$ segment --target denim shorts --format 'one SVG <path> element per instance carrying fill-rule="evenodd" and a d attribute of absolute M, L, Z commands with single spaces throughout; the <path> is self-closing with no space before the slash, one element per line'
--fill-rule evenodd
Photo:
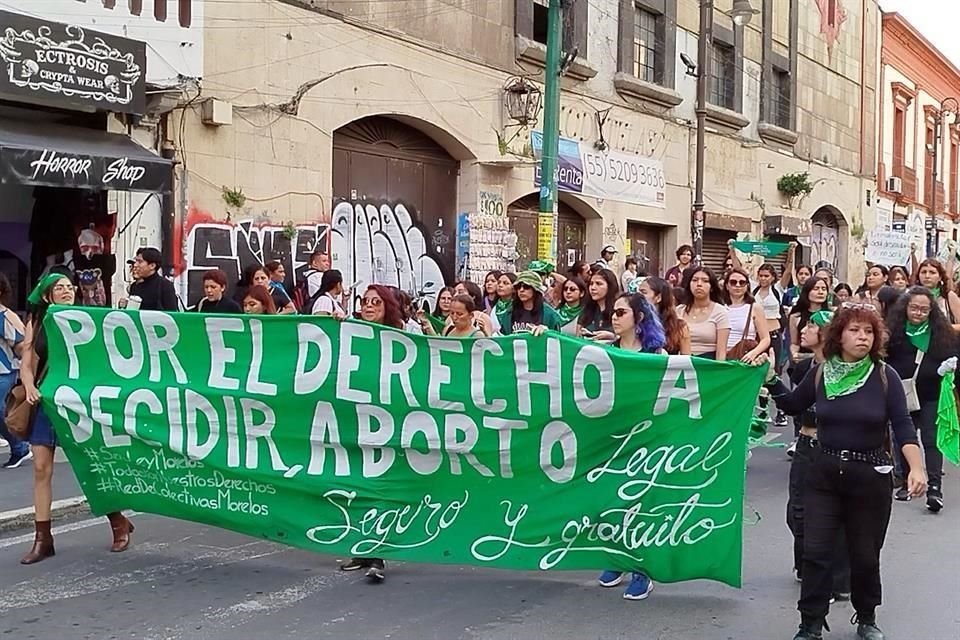
<path fill-rule="evenodd" d="M 44 446 L 52 448 L 56 448 L 57 444 L 57 439 L 53 425 L 41 406 L 37 410 L 34 417 L 33 425 L 30 437 L 30 444 L 37 446 Z"/>

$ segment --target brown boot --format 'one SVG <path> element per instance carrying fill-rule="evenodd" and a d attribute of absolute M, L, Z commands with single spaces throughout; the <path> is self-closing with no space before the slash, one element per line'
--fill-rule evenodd
<path fill-rule="evenodd" d="M 122 552 L 128 549 L 131 541 L 130 535 L 134 530 L 134 524 L 119 512 L 115 512 L 108 515 L 113 534 L 113 541 L 110 552 Z"/>
<path fill-rule="evenodd" d="M 36 531 L 34 544 L 31 550 L 21 560 L 21 564 L 27 565 L 36 563 L 55 555 L 54 543 L 51 531 L 51 521 L 35 521 L 35 527 Z"/>

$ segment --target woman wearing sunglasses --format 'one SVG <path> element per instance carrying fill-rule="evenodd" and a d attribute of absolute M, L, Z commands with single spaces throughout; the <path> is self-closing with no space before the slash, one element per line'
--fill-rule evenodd
<path fill-rule="evenodd" d="M 396 329 L 403 329 L 405 324 L 399 297 L 387 287 L 380 285 L 370 285 L 367 289 L 360 301 L 360 318 L 368 322 L 382 325 Z M 385 578 L 385 561 L 381 558 L 355 557 L 340 565 L 341 571 L 354 571 L 365 569 L 367 578 L 373 582 L 382 582 Z M 371 496 L 364 496 L 366 502 L 371 503 L 376 499 Z"/>
<path fill-rule="evenodd" d="M 725 283 L 724 300 L 727 306 L 730 328 L 727 340 L 727 349 L 730 359 L 738 359 L 747 363 L 752 363 L 762 354 L 768 353 L 771 343 L 765 311 L 762 305 L 756 303 L 750 291 L 750 283 L 748 273 L 740 268 L 733 268 L 726 276 Z"/>
<path fill-rule="evenodd" d="M 573 276 L 564 281 L 561 288 L 562 302 L 556 310 L 561 319 L 561 332 L 570 335 L 577 335 L 577 321 L 583 310 L 583 300 L 587 294 L 587 288 L 583 280 L 578 276 Z"/>
<path fill-rule="evenodd" d="M 513 335 L 521 333 L 530 333 L 534 335 L 540 335 L 547 330 L 559 331 L 562 325 L 560 317 L 555 310 L 545 303 L 543 295 L 544 288 L 540 276 L 532 271 L 524 271 L 516 275 L 516 279 L 513 284 L 514 296 L 514 302 L 512 308 L 498 316 L 501 335 Z"/>

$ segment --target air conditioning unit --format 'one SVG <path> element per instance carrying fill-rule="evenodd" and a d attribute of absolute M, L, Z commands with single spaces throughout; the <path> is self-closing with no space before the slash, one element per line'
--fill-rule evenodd
<path fill-rule="evenodd" d="M 886 179 L 886 190 L 887 192 L 899 194 L 902 193 L 902 179 L 897 176 L 892 176 Z"/>

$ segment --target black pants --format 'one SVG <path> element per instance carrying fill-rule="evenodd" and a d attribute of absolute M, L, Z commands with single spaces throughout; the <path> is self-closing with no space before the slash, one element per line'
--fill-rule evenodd
<path fill-rule="evenodd" d="M 846 533 L 850 572 L 851 599 L 854 608 L 861 617 L 870 619 L 881 602 L 880 554 L 889 523 L 892 502 L 890 473 L 880 473 L 870 464 L 852 461 L 845 462 L 814 449 L 807 475 L 807 485 L 803 494 L 804 506 L 804 539 L 801 595 L 797 607 L 805 618 L 822 619 L 826 617 L 833 588 L 833 570 L 838 534 Z"/>
<path fill-rule="evenodd" d="M 932 487 L 942 488 L 943 454 L 937 447 L 937 426 L 936 422 L 938 405 L 937 401 L 927 401 L 922 403 L 919 411 L 913 412 L 911 416 L 915 427 L 920 436 L 924 452 L 926 470 L 928 477 L 928 484 Z M 896 451 L 904 479 L 909 473 L 909 466 L 898 446 Z"/>
<path fill-rule="evenodd" d="M 801 436 L 798 441 L 796 451 L 791 463 L 789 479 L 789 495 L 786 514 L 787 525 L 794 537 L 794 568 L 798 571 L 798 575 L 803 579 L 803 561 L 805 514 L 804 494 L 808 482 L 807 475 L 811 465 L 815 449 L 810 438 Z M 850 593 L 850 565 L 845 531 L 841 530 L 836 539 L 834 559 L 832 565 L 832 593 Z"/>

